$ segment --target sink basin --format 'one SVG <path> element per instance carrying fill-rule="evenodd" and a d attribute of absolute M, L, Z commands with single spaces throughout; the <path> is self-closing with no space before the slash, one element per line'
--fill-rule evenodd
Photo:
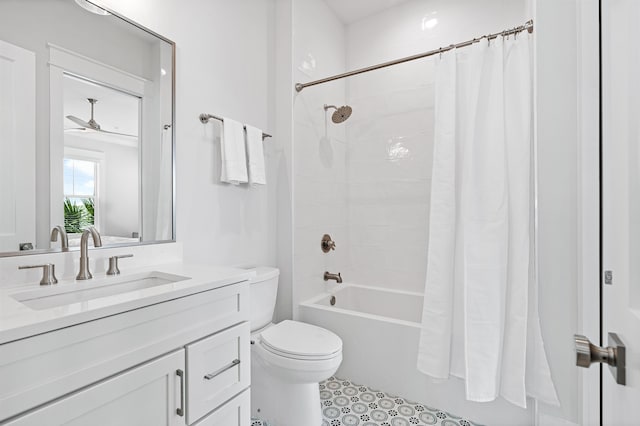
<path fill-rule="evenodd" d="M 101 304 L 109 304 L 115 300 L 108 301 L 104 298 L 120 297 L 126 293 L 152 288 L 162 285 L 186 280 L 191 278 L 155 271 L 143 273 L 83 281 L 41 288 L 16 294 L 11 296 L 17 301 L 35 310 L 41 310 L 83 302 L 87 303 L 101 298 Z"/>

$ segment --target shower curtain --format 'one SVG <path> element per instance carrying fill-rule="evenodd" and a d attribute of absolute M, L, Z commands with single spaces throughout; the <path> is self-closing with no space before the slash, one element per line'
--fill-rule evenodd
<path fill-rule="evenodd" d="M 543 346 L 538 314 L 533 245 L 532 111 L 532 37 L 522 32 L 515 38 L 484 39 L 470 47 L 449 51 L 437 59 L 434 151 L 426 283 L 418 357 L 418 370 L 434 378 L 445 379 L 452 375 L 465 379 L 466 399 L 479 402 L 494 401 L 499 395 L 519 407 L 526 407 L 527 395 L 557 406 L 558 401 Z"/>

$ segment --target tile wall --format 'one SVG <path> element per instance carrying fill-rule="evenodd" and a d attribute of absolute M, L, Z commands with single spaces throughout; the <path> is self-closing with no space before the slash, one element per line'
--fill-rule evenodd
<path fill-rule="evenodd" d="M 325 290 L 323 275 L 325 270 L 336 273 L 345 269 L 348 259 L 342 255 L 348 252 L 346 161 L 347 147 L 345 126 L 331 122 L 331 110 L 324 112 L 323 104 L 340 106 L 346 104 L 345 81 L 337 82 L 308 88 L 294 95 L 293 180 L 294 207 L 293 294 L 294 301 L 303 301 Z M 302 0 L 294 3 L 293 20 L 293 79 L 297 82 L 306 82 L 345 71 L 345 28 L 324 2 L 309 0 Z M 324 233 L 330 234 L 336 242 L 338 250 L 327 254 L 321 252 L 320 243 Z M 294 318 L 297 314 L 297 303 L 294 303 Z"/>

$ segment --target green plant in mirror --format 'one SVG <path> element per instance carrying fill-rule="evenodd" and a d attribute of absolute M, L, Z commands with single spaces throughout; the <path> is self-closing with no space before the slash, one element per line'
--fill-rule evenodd
<path fill-rule="evenodd" d="M 88 215 L 88 220 L 92 226 L 94 223 L 94 200 L 92 199 L 82 199 L 82 202 L 85 209 Z"/>
<path fill-rule="evenodd" d="M 94 225 L 94 201 L 91 199 L 75 199 L 65 198 L 63 205 L 64 207 L 64 221 L 65 231 L 68 233 L 81 233 L 89 226 Z"/>

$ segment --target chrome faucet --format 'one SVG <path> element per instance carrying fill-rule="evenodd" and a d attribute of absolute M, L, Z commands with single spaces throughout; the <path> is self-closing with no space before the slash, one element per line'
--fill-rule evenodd
<path fill-rule="evenodd" d="M 83 280 L 92 279 L 92 275 L 89 268 L 88 247 L 88 239 L 91 234 L 93 239 L 94 247 L 100 247 L 102 246 L 100 234 L 95 227 L 91 226 L 84 230 L 81 237 L 80 250 L 81 254 L 80 259 L 80 267 L 78 275 L 76 276 L 76 280 Z"/>
<path fill-rule="evenodd" d="M 326 281 L 330 280 L 334 280 L 338 283 L 342 283 L 343 281 L 340 273 L 336 274 L 329 273 L 328 271 L 325 271 L 324 276 L 324 280 Z"/>
<path fill-rule="evenodd" d="M 50 238 L 50 242 L 56 242 L 58 239 L 58 234 L 60 237 L 61 247 L 62 251 L 68 251 L 69 249 L 68 237 L 66 232 L 63 226 L 57 224 L 52 230 Z"/>

